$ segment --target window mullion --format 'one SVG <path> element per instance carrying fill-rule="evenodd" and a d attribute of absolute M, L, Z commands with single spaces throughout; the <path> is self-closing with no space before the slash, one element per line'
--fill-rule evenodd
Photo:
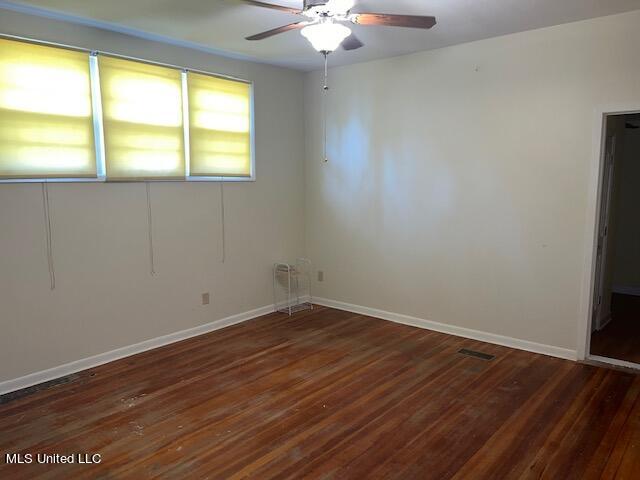
<path fill-rule="evenodd" d="M 188 89 L 187 73 L 186 69 L 182 71 L 182 89 L 183 111 L 184 148 L 185 160 L 185 179 L 189 179 L 190 175 L 190 132 L 189 127 L 190 123 Z"/>
<path fill-rule="evenodd" d="M 96 52 L 92 52 L 89 58 L 90 66 L 91 90 L 92 99 L 93 121 L 94 128 L 97 170 L 98 177 L 101 181 L 105 181 L 106 177 L 106 166 L 105 155 L 102 101 L 100 85 L 99 69 Z"/>

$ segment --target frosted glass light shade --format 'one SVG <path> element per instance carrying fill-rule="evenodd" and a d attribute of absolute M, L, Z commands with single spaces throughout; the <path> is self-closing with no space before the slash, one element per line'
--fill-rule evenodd
<path fill-rule="evenodd" d="M 341 24 L 335 23 L 327 22 L 306 26 L 301 30 L 301 34 L 308 39 L 314 48 L 315 49 L 320 52 L 331 52 L 337 49 L 343 40 L 351 34 L 351 29 Z"/>

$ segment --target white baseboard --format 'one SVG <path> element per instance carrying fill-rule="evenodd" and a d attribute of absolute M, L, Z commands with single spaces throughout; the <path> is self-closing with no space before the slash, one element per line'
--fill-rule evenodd
<path fill-rule="evenodd" d="M 636 296 L 640 296 L 640 287 L 626 286 L 613 286 L 611 290 L 613 294 L 614 293 Z"/>
<path fill-rule="evenodd" d="M 570 360 L 577 361 L 577 351 L 543 344 L 466 328 L 440 323 L 405 315 L 323 298 L 314 297 L 314 303 L 325 306 L 383 319 L 394 322 L 457 336 L 527 351 Z"/>
<path fill-rule="evenodd" d="M 8 393 L 94 367 L 119 359 L 203 334 L 220 329 L 271 313 L 275 310 L 273 304 L 217 320 L 206 324 L 158 337 L 79 360 L 10 380 L 0 382 L 0 395 Z"/>

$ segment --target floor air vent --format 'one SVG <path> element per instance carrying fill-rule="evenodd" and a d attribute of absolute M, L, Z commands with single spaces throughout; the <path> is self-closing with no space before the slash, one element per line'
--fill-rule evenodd
<path fill-rule="evenodd" d="M 0 405 L 5 404 L 10 402 L 47 389 L 59 385 L 69 383 L 79 378 L 80 374 L 73 374 L 62 377 L 35 385 L 2 395 L 0 395 Z"/>
<path fill-rule="evenodd" d="M 480 352 L 467 349 L 462 349 L 458 351 L 458 353 L 469 356 L 477 358 L 488 361 L 493 360 L 496 356 Z"/>

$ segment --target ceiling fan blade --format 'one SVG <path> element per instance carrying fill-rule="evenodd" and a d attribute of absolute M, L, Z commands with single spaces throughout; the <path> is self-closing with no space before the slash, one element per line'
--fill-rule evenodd
<path fill-rule="evenodd" d="M 354 23 L 364 25 L 393 26 L 428 29 L 433 27 L 436 23 L 435 17 L 431 16 L 400 15 L 392 14 L 366 13 L 357 13 L 350 16 L 351 21 Z"/>
<path fill-rule="evenodd" d="M 305 22 L 299 22 L 286 25 L 263 32 L 252 36 L 246 37 L 246 40 L 260 40 L 282 33 L 292 30 L 300 29 L 306 26 L 309 22 L 303 21 Z"/>
<path fill-rule="evenodd" d="M 343 41 L 341 45 L 343 49 L 348 51 L 350 50 L 354 50 L 362 47 L 364 45 L 353 33 Z"/>
<path fill-rule="evenodd" d="M 248 0 L 238 0 L 241 2 L 249 5 L 266 8 L 277 10 L 293 14 L 299 14 L 303 12 L 298 9 L 269 3 L 260 1 Z"/>

